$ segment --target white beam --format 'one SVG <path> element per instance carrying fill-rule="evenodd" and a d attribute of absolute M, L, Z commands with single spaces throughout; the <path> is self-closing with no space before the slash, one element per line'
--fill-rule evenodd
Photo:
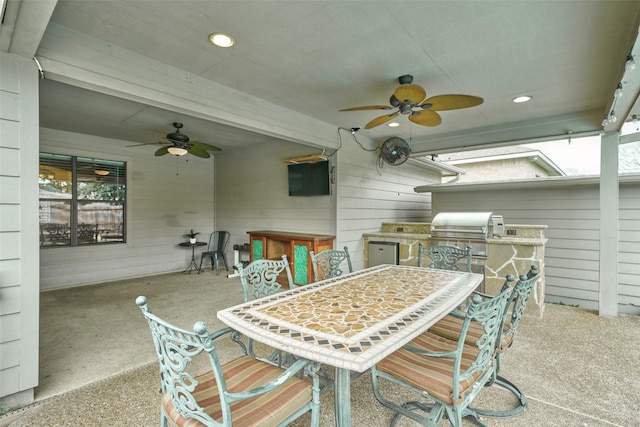
<path fill-rule="evenodd" d="M 599 292 L 599 315 L 605 317 L 616 317 L 618 313 L 618 254 L 619 232 L 619 192 L 618 169 L 618 132 L 606 132 L 601 141 L 600 205 L 600 239 Z"/>

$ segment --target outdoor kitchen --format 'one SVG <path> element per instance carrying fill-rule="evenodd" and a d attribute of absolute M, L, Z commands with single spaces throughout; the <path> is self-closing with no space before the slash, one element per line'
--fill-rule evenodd
<path fill-rule="evenodd" d="M 527 225 L 505 224 L 502 216 L 487 212 L 444 212 L 436 215 L 430 223 L 403 222 L 393 223 L 382 223 L 380 232 L 368 233 L 363 234 L 365 267 L 383 263 L 393 263 L 401 265 L 417 265 L 418 245 L 448 245 L 463 248 L 469 245 L 472 247 L 472 272 L 483 274 L 485 278 L 480 290 L 492 294 L 497 294 L 508 274 L 526 274 L 532 264 L 537 265 L 542 273 L 542 277 L 535 287 L 527 309 L 527 313 L 542 316 L 544 308 L 545 283 L 544 278 L 544 256 L 546 240 L 544 233 L 547 225 Z"/>

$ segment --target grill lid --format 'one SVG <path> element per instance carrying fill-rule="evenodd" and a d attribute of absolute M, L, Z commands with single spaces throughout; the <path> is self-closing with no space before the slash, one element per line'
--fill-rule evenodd
<path fill-rule="evenodd" d="M 441 212 L 434 217 L 432 221 L 430 230 L 432 237 L 439 238 L 461 238 L 468 239 L 485 240 L 489 237 L 498 237 L 504 235 L 504 222 L 502 216 L 493 214 L 492 212 Z"/>

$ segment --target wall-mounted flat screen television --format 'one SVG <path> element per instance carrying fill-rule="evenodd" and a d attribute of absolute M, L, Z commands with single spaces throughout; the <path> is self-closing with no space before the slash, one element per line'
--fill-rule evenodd
<path fill-rule="evenodd" d="M 289 196 L 321 196 L 330 194 L 329 171 L 328 161 L 322 161 L 315 163 L 288 164 L 288 174 Z"/>

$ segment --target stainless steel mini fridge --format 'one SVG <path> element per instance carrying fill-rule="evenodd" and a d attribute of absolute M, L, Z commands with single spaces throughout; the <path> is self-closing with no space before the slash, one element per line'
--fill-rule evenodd
<path fill-rule="evenodd" d="M 399 242 L 371 241 L 369 241 L 368 246 L 368 266 L 370 267 L 383 264 L 390 264 L 397 265 L 399 258 Z"/>

